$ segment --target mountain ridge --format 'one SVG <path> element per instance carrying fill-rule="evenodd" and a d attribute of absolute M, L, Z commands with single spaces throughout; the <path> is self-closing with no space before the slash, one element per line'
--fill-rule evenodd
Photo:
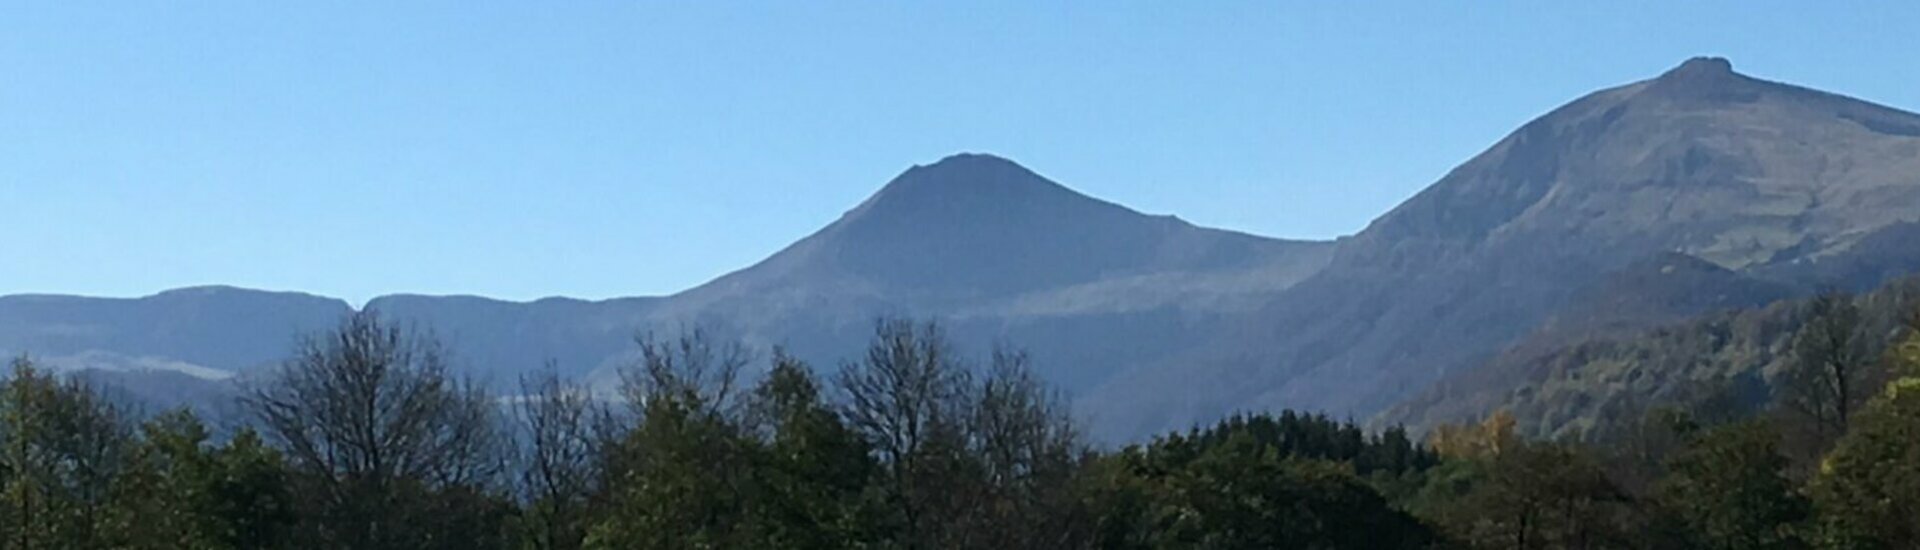
<path fill-rule="evenodd" d="M 1000 156 L 964 153 L 906 169 L 833 222 L 759 262 L 674 294 L 589 301 L 558 297 L 518 302 L 471 295 L 389 294 L 368 299 L 359 309 L 340 303 L 340 312 L 363 309 L 434 332 L 472 372 L 496 384 L 510 384 L 517 374 L 553 361 L 567 374 L 603 381 L 616 378 L 610 372 L 632 360 L 632 339 L 639 334 L 700 326 L 760 349 L 780 346 L 825 368 L 855 353 L 879 315 L 944 319 L 956 341 L 977 349 L 1026 334 L 1045 335 L 1028 345 L 1037 358 L 1080 365 L 1123 360 L 1117 353 L 1155 353 L 1137 346 L 1101 345 L 1107 335 L 1130 333 L 1151 344 L 1247 301 L 1237 297 L 1275 291 L 1317 269 L 1330 252 L 1331 243 L 1282 240 L 1196 226 L 1171 216 L 1153 216 L 1079 193 Z M 114 343 L 52 342 L 55 353 L 78 357 Z M 1060 367 L 1052 377 L 1069 385 L 1099 376 L 1098 370 Z M 252 361 L 265 365 L 277 356 L 258 352 Z M 306 322 L 301 331 L 323 330 L 327 323 Z"/>
<path fill-rule="evenodd" d="M 1920 255 L 1900 248 L 1920 227 L 1920 115 L 1842 96 L 1741 75 L 1723 58 L 1694 58 L 1654 78 L 1593 91 L 1529 121 L 1349 237 L 1333 241 L 1294 241 L 1208 228 L 1089 197 L 1001 157 L 966 152 L 908 168 L 835 220 L 760 261 L 672 295 L 587 301 L 558 297 L 519 302 L 472 296 L 386 295 L 362 306 L 434 330 L 479 373 L 500 382 L 552 360 L 570 374 L 603 380 L 632 358 L 631 338 L 639 332 L 701 326 L 758 348 L 780 345 L 824 368 L 853 355 L 879 315 L 942 318 L 958 343 L 976 349 L 1003 342 L 1028 347 L 1045 376 L 1080 398 L 1100 437 L 1110 440 L 1180 428 L 1237 410 L 1296 408 L 1364 418 L 1493 359 L 1523 339 L 1587 316 L 1604 322 L 1577 331 L 1626 329 L 1709 309 L 1803 291 L 1829 277 L 1867 286 L 1920 268 Z M 325 328 L 332 319 L 215 321 L 180 309 L 127 315 L 134 326 L 70 323 L 0 297 L 0 350 L 49 345 L 70 354 L 110 350 L 144 362 L 147 352 L 183 354 L 149 341 L 191 320 L 190 335 L 263 334 L 267 327 Z M 256 345 L 220 363 L 244 371 L 273 352 Z M 1739 291 L 1693 299 L 1692 290 L 1727 282 Z M 339 315 L 352 306 L 313 308 Z"/>

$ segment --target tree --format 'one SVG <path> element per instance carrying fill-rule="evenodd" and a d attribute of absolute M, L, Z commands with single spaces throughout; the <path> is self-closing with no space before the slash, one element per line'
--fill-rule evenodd
<path fill-rule="evenodd" d="M 1829 290 L 1810 300 L 1803 316 L 1803 323 L 1792 339 L 1792 354 L 1785 393 L 1786 404 L 1813 424 L 1814 431 L 1821 446 L 1846 432 L 1852 411 L 1860 405 L 1867 392 L 1862 390 L 1869 378 L 1867 371 L 1871 364 L 1867 347 L 1868 340 L 1861 332 L 1861 312 L 1849 294 Z"/>
<path fill-rule="evenodd" d="M 217 474 L 213 458 L 205 446 L 209 436 L 203 424 L 189 412 L 177 411 L 163 414 L 147 422 L 142 428 L 143 440 L 135 453 L 134 463 L 117 482 L 115 504 L 104 530 L 117 548 L 233 548 L 219 537 L 225 529 L 216 513 L 214 500 L 218 495 L 209 490 Z"/>
<path fill-rule="evenodd" d="M 751 469 L 754 446 L 742 422 L 743 407 L 735 392 L 738 375 L 749 359 L 738 344 L 718 344 L 703 331 L 696 331 L 672 340 L 642 337 L 640 364 L 622 373 L 623 386 L 638 423 L 607 453 L 609 504 L 607 515 L 591 529 L 587 547 L 649 549 L 752 547 L 751 510 L 756 489 Z"/>
<path fill-rule="evenodd" d="M 545 372 L 521 377 L 521 397 L 515 404 L 524 431 L 525 450 L 519 480 L 527 501 L 523 519 L 527 547 L 543 550 L 570 550 L 581 547 L 589 525 L 591 499 L 599 489 L 604 472 L 598 470 L 600 451 L 593 424 L 606 413 L 595 402 L 588 388 L 565 381 L 550 364 Z"/>
<path fill-rule="evenodd" d="M 1521 441 L 1515 432 L 1516 420 L 1510 411 L 1502 409 L 1493 413 L 1478 424 L 1454 425 L 1443 425 L 1435 428 L 1428 438 L 1428 445 L 1441 456 L 1454 459 L 1491 459 L 1520 446 Z"/>
<path fill-rule="evenodd" d="M 1002 348 L 993 352 L 989 368 L 972 393 L 969 433 L 984 488 L 983 502 L 968 507 L 975 519 L 969 539 L 986 548 L 1064 548 L 1073 546 L 1088 535 L 1073 493 L 1073 483 L 1089 453 L 1062 399 L 1038 379 L 1025 353 Z"/>
<path fill-rule="evenodd" d="M 7 544 L 17 549 L 102 547 L 115 481 L 126 471 L 132 456 L 132 435 L 124 413 L 77 379 L 64 381 L 39 370 L 25 357 L 14 360 L 11 374 L 0 389 L 0 445 L 5 447 L 5 527 L 0 527 Z"/>
<path fill-rule="evenodd" d="M 521 376 L 520 391 L 514 407 L 521 429 L 518 483 L 524 505 L 520 522 L 520 538 L 524 547 L 539 549 L 572 549 L 581 546 L 590 522 L 590 506 L 602 479 L 599 442 L 594 431 L 596 420 L 605 413 L 595 402 L 589 389 L 561 378 L 551 364 L 545 371 Z"/>
<path fill-rule="evenodd" d="M 976 486 L 959 482 L 965 475 L 966 394 L 971 377 L 955 360 L 940 328 L 931 322 L 920 326 L 907 320 L 887 319 L 876 322 L 875 336 L 862 361 L 844 364 L 837 380 L 845 398 L 844 418 L 876 453 L 883 477 L 878 488 L 886 508 L 897 515 L 895 530 L 898 546 L 911 549 L 953 547 L 947 521 L 965 515 L 969 503 L 977 501 Z"/>
<path fill-rule="evenodd" d="M 1893 381 L 1864 411 L 1855 427 L 1838 442 L 1835 449 L 1825 460 L 1811 488 L 1819 514 L 1824 545 L 1834 548 L 1920 548 L 1920 466 L 1920 408 L 1920 376 L 1910 376 Z M 1920 333 L 1910 333 L 1896 353 L 1901 370 L 1908 373 L 1920 372 Z"/>
<path fill-rule="evenodd" d="M 292 476 L 282 454 L 269 446 L 250 426 L 241 429 L 213 453 L 213 460 L 217 474 L 211 483 L 215 515 L 222 519 L 223 528 L 219 535 L 232 548 L 270 549 L 291 547 L 298 520 L 297 496 L 293 492 Z"/>
<path fill-rule="evenodd" d="M 822 388 L 806 364 L 776 349 L 772 368 L 753 393 L 753 422 L 762 430 L 766 448 L 757 465 L 763 489 L 756 519 L 757 546 L 766 548 L 815 549 L 847 548 L 873 543 L 876 535 L 862 496 L 876 469 L 866 445 L 844 422 L 822 395 Z"/>
<path fill-rule="evenodd" d="M 1351 466 L 1328 461 L 1285 457 L 1275 446 L 1262 444 L 1249 432 L 1237 431 L 1191 455 L 1190 438 L 1165 438 L 1145 448 L 1132 448 L 1099 461 L 1088 493 L 1095 512 L 1093 548 L 1178 548 L 1211 549 L 1266 548 L 1338 549 L 1423 549 L 1436 541 L 1431 532 L 1412 517 L 1394 508 L 1351 473 Z"/>
<path fill-rule="evenodd" d="M 476 384 L 454 377 L 438 340 L 386 323 L 374 313 L 365 311 L 348 315 L 334 330 L 304 339 L 294 357 L 253 388 L 243 402 L 286 454 L 312 507 L 306 511 L 313 537 L 323 545 L 359 548 L 469 548 L 495 539 L 498 533 L 472 532 L 473 514 L 493 513 L 483 497 L 499 468 L 499 439 L 494 401 Z"/>
<path fill-rule="evenodd" d="M 1462 498 L 1448 506 L 1441 519 L 1453 534 L 1477 548 L 1500 549 L 1572 549 L 1617 547 L 1626 541 L 1627 498 L 1591 457 L 1570 447 L 1543 443 L 1527 443 L 1504 450 L 1487 465 L 1486 477 L 1473 485 Z"/>
<path fill-rule="evenodd" d="M 292 546 L 293 500 L 279 456 L 262 446 L 256 433 L 244 428 L 223 446 L 212 446 L 208 428 L 191 412 L 180 410 L 161 414 L 144 423 L 134 461 L 116 482 L 114 502 L 101 531 L 114 548 L 197 549 L 287 548 Z"/>
<path fill-rule="evenodd" d="M 1678 516 L 1691 547 L 1736 550 L 1799 548 L 1803 544 L 1792 528 L 1808 514 L 1808 504 L 1787 476 L 1788 460 L 1778 449 L 1779 434 L 1762 422 L 1748 422 L 1707 430 L 1669 460 L 1669 475 L 1658 483 L 1657 501 Z"/>

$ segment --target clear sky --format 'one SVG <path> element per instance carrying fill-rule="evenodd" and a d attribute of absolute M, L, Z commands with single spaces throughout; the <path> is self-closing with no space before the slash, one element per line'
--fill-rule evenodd
<path fill-rule="evenodd" d="M 514 299 L 559 295 L 593 298 L 670 293 L 749 264 L 833 220 L 906 167 L 962 151 L 998 153 L 1086 193 L 1152 213 L 1271 236 L 1325 238 L 1353 232 L 1523 122 L 1588 91 L 1656 75 L 1692 55 L 1727 55 L 1739 72 L 1831 90 L 1911 110 L 1920 109 L 1920 2 L 1621 2 L 1248 2 L 310 2 L 0 2 L 0 291 L 135 296 L 184 285 L 219 284 L 312 292 L 360 301 L 383 293 L 477 294 Z"/>

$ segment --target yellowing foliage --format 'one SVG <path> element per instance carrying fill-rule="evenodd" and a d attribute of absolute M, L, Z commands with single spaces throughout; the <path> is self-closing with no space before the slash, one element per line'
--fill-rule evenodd
<path fill-rule="evenodd" d="M 1428 437 L 1428 445 L 1443 457 L 1450 459 L 1491 459 L 1517 448 L 1520 441 L 1515 432 L 1516 418 L 1506 408 L 1495 412 L 1477 424 L 1443 425 L 1436 428 Z"/>

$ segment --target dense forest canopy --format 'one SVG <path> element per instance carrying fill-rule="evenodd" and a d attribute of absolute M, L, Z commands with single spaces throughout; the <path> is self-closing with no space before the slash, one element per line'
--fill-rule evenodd
<path fill-rule="evenodd" d="M 1701 407 L 1647 407 L 1631 419 L 1614 419 L 1603 435 L 1562 441 L 1526 438 L 1504 410 L 1477 422 L 1438 427 L 1421 440 L 1400 427 L 1370 432 L 1352 423 L 1302 412 L 1251 413 L 1113 450 L 1090 445 L 1060 394 L 1038 380 L 1026 354 L 1005 348 L 982 355 L 954 348 L 937 324 L 879 320 L 866 354 L 830 369 L 806 364 L 777 349 L 761 353 L 704 332 L 641 336 L 617 396 L 600 395 L 550 369 L 523 378 L 517 395 L 496 396 L 461 376 L 434 337 L 361 312 L 301 341 L 278 371 L 249 383 L 243 423 L 215 427 L 187 410 L 144 414 L 77 379 L 54 376 L 25 357 L 14 360 L 0 395 L 0 548 L 531 548 L 1116 548 L 1512 548 L 1915 548 L 1920 539 L 1920 341 L 1911 324 L 1883 335 L 1865 329 L 1855 299 L 1832 293 L 1803 303 L 1771 405 L 1729 414 L 1703 414 Z"/>

